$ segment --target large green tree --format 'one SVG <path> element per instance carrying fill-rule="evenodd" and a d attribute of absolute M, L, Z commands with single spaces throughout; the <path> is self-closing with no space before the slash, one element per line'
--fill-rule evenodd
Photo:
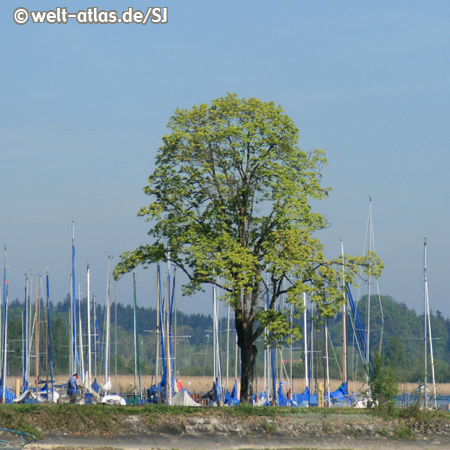
<path fill-rule="evenodd" d="M 330 190 L 321 186 L 321 169 L 326 163 L 324 151 L 303 152 L 298 147 L 298 131 L 293 122 L 279 106 L 253 98 L 240 99 L 232 93 L 211 103 L 175 111 L 168 125 L 171 132 L 163 137 L 163 144 L 157 155 L 155 169 L 143 191 L 151 197 L 151 203 L 138 213 L 152 224 L 149 233 L 153 242 L 123 254 L 115 270 L 115 278 L 139 265 L 169 260 L 185 272 L 189 281 L 184 287 L 185 294 L 191 294 L 208 283 L 219 285 L 225 294 L 221 298 L 232 306 L 241 354 L 241 402 L 250 403 L 253 395 L 253 380 L 257 349 L 254 341 L 264 334 L 274 343 L 279 343 L 288 336 L 301 337 L 301 332 L 278 307 L 281 296 L 294 305 L 294 314 L 301 314 L 303 309 L 302 294 L 306 291 L 322 316 L 332 316 L 343 301 L 341 273 L 351 282 L 360 264 L 377 276 L 382 268 L 376 255 L 370 254 L 362 258 L 348 257 L 331 260 L 325 258 L 323 246 L 315 234 L 326 227 L 325 218 L 312 210 L 309 201 L 325 198 Z"/>

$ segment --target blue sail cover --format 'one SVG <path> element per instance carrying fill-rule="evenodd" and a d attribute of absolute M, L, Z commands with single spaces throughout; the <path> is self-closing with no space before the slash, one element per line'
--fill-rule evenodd
<path fill-rule="evenodd" d="M 349 402 L 348 398 L 348 394 L 347 383 L 345 382 L 340 385 L 338 389 L 333 392 L 330 393 L 331 402 L 334 404 L 341 403 L 347 403 Z M 328 394 L 325 394 L 325 398 L 327 401 L 328 397 Z"/>
<path fill-rule="evenodd" d="M 225 399 L 224 404 L 230 406 L 237 406 L 239 403 L 238 395 L 237 380 L 235 380 L 235 383 L 231 395 L 227 389 L 227 391 L 225 395 Z"/>
<path fill-rule="evenodd" d="M 97 393 L 99 393 L 100 389 L 100 385 L 97 383 L 97 379 L 95 378 L 91 386 L 91 389 Z"/>
<path fill-rule="evenodd" d="M 306 387 L 303 393 L 293 395 L 293 400 L 298 406 L 303 407 L 313 406 L 317 406 L 317 394 L 312 394 L 312 396 L 308 387 Z"/>
<path fill-rule="evenodd" d="M 147 400 L 151 403 L 161 403 L 165 397 L 165 380 L 162 380 L 162 381 L 158 383 L 153 385 L 149 388 L 147 390 Z"/>
<path fill-rule="evenodd" d="M 309 406 L 314 407 L 318 406 L 318 398 L 317 394 L 310 394 L 309 388 L 307 386 L 304 392 L 300 394 L 294 394 L 292 400 L 300 407 L 307 407 Z M 349 402 L 348 396 L 347 383 L 342 383 L 337 390 L 330 393 L 331 402 L 334 404 L 341 403 L 345 403 Z M 324 394 L 324 400 L 327 401 L 328 397 L 327 393 Z"/>
<path fill-rule="evenodd" d="M 308 402 L 309 404 L 310 392 L 308 387 L 306 387 L 303 393 L 299 394 L 294 394 L 293 396 L 293 400 L 300 406 L 308 406 L 303 404 L 306 402 Z"/>
<path fill-rule="evenodd" d="M 5 403 L 13 403 L 16 396 L 10 391 L 6 388 L 5 391 Z M 0 397 L 3 398 L 3 392 L 4 391 L 0 390 Z"/>
<path fill-rule="evenodd" d="M 284 394 L 282 388 L 282 387 L 286 383 L 280 382 L 280 385 L 278 391 L 278 406 L 297 406 L 297 403 L 291 399 L 287 398 Z"/>
<path fill-rule="evenodd" d="M 222 396 L 222 388 L 220 385 L 218 377 L 217 376 L 213 386 L 213 396 L 212 400 L 215 402 L 217 402 L 221 400 Z"/>

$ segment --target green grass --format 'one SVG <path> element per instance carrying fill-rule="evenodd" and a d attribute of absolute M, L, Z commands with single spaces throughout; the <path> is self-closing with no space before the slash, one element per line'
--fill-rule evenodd
<path fill-rule="evenodd" d="M 393 434 L 393 438 L 396 439 L 406 440 L 410 440 L 414 438 L 413 435 L 412 430 L 405 424 L 399 424 L 395 429 Z"/>
<path fill-rule="evenodd" d="M 350 421 L 357 420 L 364 422 L 370 421 L 372 416 L 385 421 L 386 427 L 380 423 L 380 436 L 390 435 L 397 439 L 410 439 L 417 424 L 433 429 L 441 421 L 449 424 L 450 412 L 441 410 L 437 411 L 423 411 L 416 405 L 406 408 L 396 410 L 388 417 L 380 417 L 376 412 L 368 410 L 357 410 L 349 408 L 293 408 L 241 406 L 230 408 L 204 407 L 200 408 L 159 405 L 133 406 L 80 405 L 62 404 L 57 405 L 35 404 L 9 405 L 0 405 L 0 427 L 32 434 L 41 440 L 46 434 L 59 433 L 63 430 L 70 436 L 84 436 L 95 435 L 102 438 L 112 437 L 118 433 L 127 432 L 127 416 L 141 416 L 142 424 L 157 431 L 166 429 L 175 430 L 177 426 L 191 416 L 209 418 L 227 418 L 244 422 L 248 419 L 259 426 L 268 436 L 278 432 L 281 420 L 304 420 L 322 424 L 322 430 L 326 433 L 333 433 L 333 420 L 339 418 Z M 396 428 L 388 432 L 388 424 L 396 421 Z"/>

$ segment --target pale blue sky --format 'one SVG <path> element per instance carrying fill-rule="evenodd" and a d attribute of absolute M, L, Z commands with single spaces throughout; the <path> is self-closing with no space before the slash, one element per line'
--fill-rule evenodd
<path fill-rule="evenodd" d="M 177 107 L 189 107 L 235 91 L 241 97 L 255 97 L 281 104 L 299 128 L 301 149 L 325 148 L 330 164 L 324 173 L 324 183 L 334 189 L 329 198 L 317 206 L 333 225 L 321 235 L 331 256 L 339 253 L 342 238 L 347 252 L 357 254 L 363 251 L 369 201 L 372 196 L 376 250 L 387 266 L 379 283 L 381 292 L 421 312 L 423 308 L 423 239 L 427 237 L 431 307 L 450 317 L 448 275 L 450 213 L 446 202 L 449 196 L 450 52 L 450 3 L 446 1 L 282 1 L 229 1 L 225 2 L 172 0 L 151 3 L 140 1 L 81 1 L 7 0 L 0 4 L 1 67 L 0 150 L 0 244 L 7 244 L 10 298 L 23 298 L 24 273 L 44 273 L 49 266 L 52 300 L 60 300 L 69 290 L 71 255 L 71 221 L 76 221 L 77 279 L 85 293 L 84 271 L 88 260 L 91 266 L 92 291 L 102 303 L 105 297 L 107 252 L 115 256 L 146 241 L 147 226 L 135 214 L 148 199 L 141 193 L 170 116 Z M 11 17 L 16 6 L 46 10 L 65 5 L 71 13 L 91 6 L 119 10 L 166 6 L 170 9 L 168 25 L 80 25 L 73 21 L 66 25 L 15 24 Z M 154 272 L 138 271 L 138 295 L 140 304 L 153 302 Z M 185 310 L 210 311 L 208 295 L 179 302 Z M 126 302 L 132 297 L 131 276 L 126 276 L 116 286 L 119 300 Z"/>

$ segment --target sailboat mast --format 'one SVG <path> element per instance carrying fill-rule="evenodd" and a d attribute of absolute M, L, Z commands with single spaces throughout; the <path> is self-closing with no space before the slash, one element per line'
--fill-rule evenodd
<path fill-rule="evenodd" d="M 79 350 L 80 358 L 81 374 L 81 378 L 84 383 L 85 380 L 85 376 L 84 355 L 84 347 L 83 343 L 82 326 L 81 309 L 82 311 L 81 304 L 81 294 L 80 283 L 79 286 L 78 293 L 79 309 L 79 344 L 80 352 Z"/>
<path fill-rule="evenodd" d="M 307 317 L 306 298 L 306 294 L 307 293 L 303 292 L 303 305 L 304 309 L 303 316 L 303 326 L 304 330 L 303 334 L 304 338 L 304 355 L 305 377 L 305 388 L 309 388 L 309 377 L 308 370 L 309 372 L 308 363 L 308 337 Z"/>
<path fill-rule="evenodd" d="M 97 326 L 96 326 L 97 322 L 96 311 L 96 298 L 94 294 L 93 297 L 93 317 L 94 325 L 96 328 L 95 334 L 94 345 L 94 378 L 98 377 L 97 376 L 97 361 L 98 353 L 97 351 L 99 339 L 100 337 L 97 331 Z"/>
<path fill-rule="evenodd" d="M 167 404 L 170 405 L 172 404 L 172 385 L 171 362 L 171 355 L 170 328 L 170 272 L 171 268 L 170 265 L 170 254 L 168 260 L 168 270 L 166 292 L 167 297 L 166 304 L 166 396 Z"/>
<path fill-rule="evenodd" d="M 293 382 L 293 337 L 291 332 L 290 337 L 291 342 L 290 345 L 290 372 L 289 376 L 290 380 L 289 386 L 293 393 L 294 390 L 293 387 L 294 380 Z M 293 321 L 293 305 L 291 305 L 290 318 L 291 329 L 292 329 Z"/>
<path fill-rule="evenodd" d="M 160 337 L 160 298 L 161 294 L 160 289 L 160 267 L 158 262 L 157 267 L 157 293 L 156 306 L 157 312 L 156 317 L 157 321 L 156 326 L 156 350 L 155 373 L 155 384 L 158 385 L 159 367 L 159 357 L 160 341 L 159 343 Z"/>
<path fill-rule="evenodd" d="M 428 292 L 427 290 L 427 294 L 428 314 L 427 312 L 428 320 L 429 344 L 430 348 L 430 356 L 431 372 L 432 378 L 433 392 L 433 396 L 434 406 L 436 410 L 437 408 L 437 396 L 435 378 L 434 356 L 433 349 L 432 335 L 431 326 L 431 320 L 429 303 L 428 296 Z"/>
<path fill-rule="evenodd" d="M 217 350 L 216 345 L 216 336 L 217 332 L 216 327 L 216 286 L 212 284 L 213 302 L 213 316 L 212 314 L 213 322 L 213 382 L 215 382 L 217 374 L 216 363 L 217 362 L 216 355 Z"/>
<path fill-rule="evenodd" d="M 45 358 L 46 378 L 47 392 L 48 394 L 49 376 L 49 309 L 48 311 L 49 305 L 49 301 L 48 299 L 49 295 L 48 276 L 48 272 L 46 275 L 46 286 L 47 290 L 45 311 L 46 311 L 44 322 L 45 328 L 44 338 L 45 340 Z M 42 279 L 40 276 L 41 288 L 41 292 L 42 306 L 44 309 Z"/>
<path fill-rule="evenodd" d="M 228 303 L 227 308 L 227 339 L 226 344 L 227 348 L 226 361 L 226 374 L 227 382 L 226 387 L 228 391 L 229 387 L 229 373 L 230 353 L 230 323 L 231 307 Z"/>
<path fill-rule="evenodd" d="M 263 391 L 266 395 L 266 399 L 268 402 L 269 398 L 269 387 L 270 383 L 269 374 L 269 349 L 264 346 L 264 382 Z M 264 310 L 267 311 L 268 303 L 268 275 L 266 272 L 266 301 L 264 305 Z M 265 339 L 267 342 L 268 331 L 266 326 L 264 330 Z"/>
<path fill-rule="evenodd" d="M 371 277 L 369 274 L 368 281 L 367 309 L 366 337 L 367 341 L 366 352 L 365 358 L 367 367 L 369 367 L 370 361 L 370 355 L 371 333 Z M 372 200 L 370 197 L 369 206 L 369 217 L 368 221 L 369 243 L 369 251 L 372 251 Z M 368 381 L 368 373 L 366 373 L 366 378 Z"/>
<path fill-rule="evenodd" d="M 0 321 L 0 342 L 1 352 L 3 352 L 5 347 L 6 321 L 6 289 L 7 285 L 6 270 L 7 266 L 6 264 L 7 256 L 7 252 L 6 245 L 4 245 L 3 283 L 3 294 L 0 303 L 0 309 L 2 309 L 2 318 Z M 6 373 L 2 367 L 1 382 L 1 386 L 4 397 L 6 385 Z"/>
<path fill-rule="evenodd" d="M 135 367 L 135 398 L 137 395 L 137 375 L 138 377 L 139 387 L 139 391 L 140 399 L 142 399 L 142 391 L 141 378 L 140 363 L 139 346 L 139 342 L 137 318 L 137 303 L 136 280 L 136 275 L 133 271 L 133 282 L 134 304 L 134 345 Z"/>
<path fill-rule="evenodd" d="M 5 306 L 5 310 L 4 333 L 4 338 L 5 342 L 4 346 L 3 365 L 3 389 L 2 393 L 3 397 L 3 403 L 5 403 L 6 389 L 7 366 L 7 338 L 8 309 L 8 288 L 7 283 L 6 281 L 5 299 L 4 300 Z"/>
<path fill-rule="evenodd" d="M 114 296 L 115 294 L 114 304 L 115 310 L 114 314 L 115 326 L 115 337 L 114 341 L 115 345 L 115 353 L 114 351 L 115 357 L 115 378 L 115 392 L 117 395 L 118 391 L 118 380 L 117 376 L 118 368 L 118 317 L 117 313 L 118 311 L 117 290 L 117 283 L 115 283 L 115 289 Z"/>
<path fill-rule="evenodd" d="M 426 251 L 426 240 L 425 238 L 424 249 L 424 289 L 425 287 L 424 294 L 424 386 L 423 384 L 424 390 L 424 408 L 427 409 L 428 407 L 428 396 L 427 392 L 428 388 L 427 386 L 428 360 L 428 346 L 427 337 L 428 333 L 427 310 L 427 297 L 426 293 L 427 281 L 427 274 Z"/>
<path fill-rule="evenodd" d="M 36 393 L 38 392 L 39 388 L 38 384 L 39 380 L 39 309 L 38 294 L 37 275 L 35 278 L 35 365 L 36 371 L 35 375 L 36 379 L 35 381 L 36 387 Z"/>
<path fill-rule="evenodd" d="M 238 362 L 239 356 L 238 337 L 236 329 L 235 331 L 235 347 L 234 370 L 235 380 L 237 380 L 238 376 Z"/>
<path fill-rule="evenodd" d="M 72 371 L 77 373 L 77 359 L 76 336 L 76 316 L 77 318 L 76 309 L 76 295 L 75 272 L 75 252 L 74 225 L 74 221 L 72 221 L 72 281 L 72 342 L 73 362 Z"/>
<path fill-rule="evenodd" d="M 25 295 L 24 310 L 23 323 L 24 321 L 23 330 L 23 381 L 22 392 L 24 392 L 26 387 L 27 379 L 27 342 L 28 338 L 27 329 L 27 321 L 28 323 L 27 314 L 27 309 L 28 281 L 28 277 L 25 273 Z"/>
<path fill-rule="evenodd" d="M 54 402 L 54 387 L 53 364 L 53 347 L 52 343 L 51 324 L 49 300 L 50 296 L 49 285 L 49 276 L 47 271 L 46 278 L 47 303 L 47 307 L 48 339 L 48 347 L 49 361 L 49 365 L 52 389 L 52 399 Z"/>
<path fill-rule="evenodd" d="M 214 382 L 218 381 L 218 382 L 221 389 L 222 385 L 222 378 L 221 355 L 220 347 L 219 330 L 219 314 L 220 316 L 218 299 L 219 295 L 218 290 L 218 286 L 214 284 L 213 287 L 213 337 L 214 341 L 213 350 L 213 360 L 214 368 L 213 372 L 214 376 Z M 219 399 L 222 401 L 222 398 Z M 222 391 L 220 388 L 220 392 Z"/>
<path fill-rule="evenodd" d="M 134 305 L 134 315 L 133 319 L 134 329 L 134 393 L 135 399 L 137 396 L 137 329 L 136 302 L 136 285 L 135 272 L 133 272 L 133 283 Z"/>
<path fill-rule="evenodd" d="M 330 392 L 330 385 L 329 364 L 328 343 L 328 330 L 327 319 L 325 316 L 324 320 L 325 338 L 325 354 L 326 372 L 326 376 L 327 398 L 327 407 L 330 407 L 331 403 Z"/>
<path fill-rule="evenodd" d="M 6 390 L 7 364 L 7 316 L 8 294 L 8 282 L 6 278 L 6 255 L 7 253 L 6 246 L 4 246 L 4 269 L 3 292 L 3 345 L 2 349 L 4 353 L 3 354 L 2 382 L 2 400 L 5 404 Z"/>
<path fill-rule="evenodd" d="M 32 301 L 31 303 L 32 295 L 32 277 L 30 273 L 27 283 L 27 321 L 26 325 L 27 333 L 27 340 L 24 344 L 27 346 L 26 357 L 26 374 L 25 372 L 26 380 L 26 385 L 28 385 L 30 379 L 31 371 L 31 352 L 33 337 L 32 328 L 33 324 L 32 313 Z"/>
<path fill-rule="evenodd" d="M 110 356 L 110 287 L 111 265 L 111 257 L 112 256 L 108 255 L 108 265 L 107 284 L 106 307 L 106 333 L 105 356 L 105 383 L 107 383 L 109 379 L 110 373 L 110 368 L 109 364 Z"/>
<path fill-rule="evenodd" d="M 341 247 L 342 269 L 342 293 L 343 297 L 342 314 L 342 382 L 346 383 L 348 379 L 347 358 L 347 297 L 345 291 L 345 264 L 344 247 L 342 239 L 341 242 Z"/>
<path fill-rule="evenodd" d="M 427 342 L 428 338 L 430 353 L 430 359 L 432 379 L 433 389 L 433 395 L 434 405 L 437 409 L 437 403 L 436 388 L 435 379 L 434 362 L 431 325 L 430 311 L 428 291 L 427 266 L 427 261 L 426 257 L 427 243 L 425 238 L 424 245 L 424 298 L 425 306 L 424 304 L 425 335 L 424 339 L 425 343 L 424 348 L 425 346 L 425 360 L 424 364 L 425 370 L 424 394 L 425 402 L 425 406 L 428 407 L 427 380 L 427 369 L 428 371 L 427 363 L 428 359 Z"/>
<path fill-rule="evenodd" d="M 89 388 L 92 384 L 92 369 L 91 346 L 91 323 L 90 290 L 90 268 L 88 263 L 87 268 L 87 322 L 88 356 L 88 367 L 87 382 Z"/>

